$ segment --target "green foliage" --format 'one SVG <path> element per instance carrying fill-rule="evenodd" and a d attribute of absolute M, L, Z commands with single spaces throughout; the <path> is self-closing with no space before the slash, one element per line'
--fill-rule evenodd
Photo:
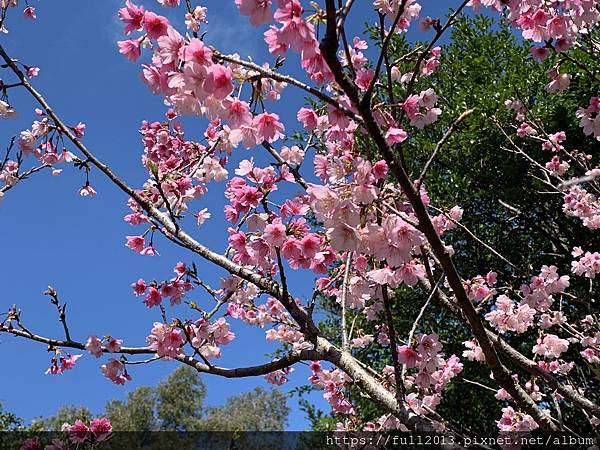
<path fill-rule="evenodd" d="M 403 159 L 412 178 L 417 180 L 437 144 L 455 120 L 466 110 L 475 109 L 444 144 L 431 165 L 424 180 L 432 205 L 446 210 L 457 204 L 464 209 L 463 224 L 475 235 L 512 263 L 514 267 L 473 239 L 471 235 L 459 228 L 444 235 L 444 240 L 455 249 L 454 261 L 464 279 L 493 270 L 498 272 L 501 285 L 517 289 L 545 264 L 555 264 L 560 274 L 570 273 L 571 247 L 579 244 L 585 249 L 596 249 L 600 243 L 598 237 L 562 212 L 562 197 L 551 193 L 533 174 L 530 164 L 521 156 L 510 151 L 510 144 L 494 121 L 513 134 L 514 113 L 503 106 L 506 99 L 520 99 L 532 110 L 532 119 L 544 124 L 548 133 L 564 130 L 568 137 L 566 148 L 577 148 L 594 155 L 593 167 L 598 161 L 597 143 L 583 136 L 575 115 L 578 106 L 588 104 L 590 92 L 600 91 L 599 79 L 558 54 L 541 63 L 532 60 L 527 46 L 517 39 L 509 28 L 484 16 L 460 18 L 453 28 L 451 41 L 442 47 L 440 67 L 434 75 L 417 80 L 413 93 L 432 87 L 439 97 L 438 106 L 444 111 L 439 121 L 423 130 L 410 129 L 411 133 L 403 148 Z M 464 380 L 472 381 L 495 388 L 484 365 L 463 360 L 464 369 L 459 378 L 444 393 L 437 411 L 457 428 L 488 435 L 497 432 L 495 421 L 499 419 L 501 404 L 492 397 L 494 393 Z M 435 302 L 431 302 L 417 328 L 417 333 L 438 332 L 446 355 L 463 353 L 461 342 L 471 338 L 470 330 Z M 398 289 L 392 301 L 396 332 L 401 339 L 405 339 L 428 294 L 420 289 Z M 320 304 L 326 315 L 319 328 L 334 341 L 339 343 L 339 307 L 334 299 L 321 299 Z M 573 73 L 571 88 L 563 93 L 547 94 L 543 88 L 549 81 L 546 71 L 558 64 L 562 72 Z M 355 350 L 355 355 L 379 371 L 391 362 L 390 350 L 372 346 L 364 350 Z M 354 390 L 349 395 L 364 420 L 370 420 L 386 412 Z M 302 405 L 315 429 L 331 429 L 339 418 L 319 412 L 304 401 Z M 588 284 L 573 278 L 569 291 L 584 298 L 578 316 L 591 308 L 589 300 L 599 293 Z M 376 91 L 384 104 L 401 101 L 406 95 L 406 84 L 393 84 L 394 99 L 390 99 L 385 74 Z M 390 61 L 396 61 L 420 44 L 409 44 L 404 36 L 395 36 L 390 47 Z M 538 161 L 544 162 L 552 158 L 550 152 L 542 152 L 539 141 L 519 140 L 525 151 Z M 529 355 L 536 336 L 505 336 L 509 343 Z M 354 336 L 361 333 L 377 335 L 377 330 L 358 313 Z M 600 398 L 600 386 L 589 372 L 585 377 L 590 381 L 586 392 L 596 403 Z M 587 423 L 569 404 L 563 406 L 562 414 L 566 421 Z M 582 51 L 573 56 L 597 73 L 600 63 Z M 412 72 L 415 61 L 404 60 L 398 64 L 401 73 Z M 361 144 L 366 156 L 374 147 L 366 141 Z M 524 381 L 530 377 L 512 367 Z M 581 363 L 582 371 L 589 371 L 586 364 Z M 351 312 L 349 322 L 355 318 Z"/>
<path fill-rule="evenodd" d="M 228 398 L 224 406 L 207 407 L 203 404 L 207 393 L 205 384 L 195 370 L 186 366 L 180 366 L 155 388 L 142 386 L 129 393 L 125 400 L 109 400 L 102 415 L 111 420 L 114 431 L 280 431 L 284 429 L 289 412 L 286 395 L 277 389 L 267 390 L 260 388 Z M 65 422 L 72 423 L 77 419 L 88 421 L 94 417 L 87 407 L 66 405 L 61 407 L 54 416 L 33 422 L 32 429 L 38 431 L 47 430 L 58 431 Z M 4 414 L 0 408 L 0 425 L 4 426 Z M 18 425 L 23 422 L 11 422 L 7 414 L 6 428 L 11 423 Z"/>
<path fill-rule="evenodd" d="M 62 405 L 54 415 L 48 418 L 39 420 L 39 424 L 43 426 L 43 429 L 60 431 L 62 425 L 66 423 L 73 424 L 78 419 L 87 422 L 94 417 L 91 411 L 86 406 Z"/>
<path fill-rule="evenodd" d="M 10 431 L 20 429 L 23 425 L 23 420 L 12 413 L 4 410 L 2 403 L 0 401 L 0 431 Z"/>
<path fill-rule="evenodd" d="M 287 396 L 278 390 L 273 389 L 268 391 L 258 387 L 252 391 L 229 398 L 224 406 L 207 408 L 206 417 L 203 423 L 203 429 L 210 431 L 283 431 L 290 410 L 287 404 Z"/>
<path fill-rule="evenodd" d="M 140 387 L 128 394 L 125 401 L 115 400 L 108 401 L 105 407 L 105 415 L 110 420 L 115 431 L 150 431 L 158 429 L 158 422 L 155 416 L 156 402 L 156 398 L 155 389 L 148 387 Z"/>
<path fill-rule="evenodd" d="M 201 420 L 203 412 L 203 402 L 206 395 L 206 387 L 199 377 L 197 372 L 186 366 L 180 366 L 164 381 L 160 383 L 156 389 L 157 403 L 157 415 L 159 419 L 161 430 L 180 431 L 193 431 L 201 427 Z"/>

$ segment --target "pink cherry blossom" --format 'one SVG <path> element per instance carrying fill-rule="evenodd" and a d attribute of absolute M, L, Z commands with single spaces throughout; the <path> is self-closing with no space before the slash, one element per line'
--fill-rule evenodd
<path fill-rule="evenodd" d="M 576 113 L 576 117 L 580 119 L 580 125 L 583 129 L 584 134 L 588 135 L 592 135 L 598 140 L 600 140 L 600 96 L 598 97 L 592 97 L 587 108 L 579 108 Z"/>
<path fill-rule="evenodd" d="M 88 426 L 81 420 L 77 419 L 68 429 L 69 434 L 69 438 L 72 442 L 77 444 L 85 442 L 88 437 L 90 430 Z"/>
<path fill-rule="evenodd" d="M 158 255 L 158 253 L 155 248 L 151 245 L 145 247 L 139 252 L 141 255 L 152 256 Z"/>
<path fill-rule="evenodd" d="M 138 253 L 141 253 L 145 247 L 145 241 L 143 237 L 141 236 L 128 236 L 126 237 L 127 241 L 126 246 L 130 248 Z"/>
<path fill-rule="evenodd" d="M 103 353 L 101 340 L 97 337 L 93 335 L 90 335 L 87 340 L 85 347 L 86 351 L 87 351 L 91 354 L 97 358 L 101 357 Z"/>
<path fill-rule="evenodd" d="M 60 359 L 61 363 L 61 370 L 63 371 L 67 370 L 71 370 L 75 365 L 77 361 L 82 355 L 73 355 L 69 354 L 65 357 L 61 357 Z"/>
<path fill-rule="evenodd" d="M 405 345 L 398 347 L 398 359 L 400 363 L 406 365 L 407 368 L 412 368 L 416 367 L 418 357 L 418 353 L 413 349 Z"/>
<path fill-rule="evenodd" d="M 130 0 L 126 0 L 126 7 L 120 9 L 118 14 L 120 20 L 126 23 L 125 33 L 129 34 L 133 31 L 137 30 L 141 30 L 145 12 L 144 8 L 136 5 Z"/>
<path fill-rule="evenodd" d="M 273 223 L 269 224 L 265 227 L 265 232 L 263 236 L 266 242 L 274 246 L 279 247 L 285 242 L 286 236 L 286 230 L 280 219 L 276 219 Z"/>
<path fill-rule="evenodd" d="M 333 228 L 330 235 L 332 247 L 336 250 L 341 251 L 352 251 L 356 250 L 360 242 L 360 238 L 356 229 L 346 224 L 342 223 L 340 225 Z"/>
<path fill-rule="evenodd" d="M 132 379 L 130 375 L 126 372 L 124 364 L 120 361 L 113 358 L 110 358 L 106 364 L 101 365 L 101 370 L 105 377 L 111 380 L 113 383 L 121 385 L 128 381 Z"/>
<path fill-rule="evenodd" d="M 134 283 L 130 286 L 133 288 L 135 296 L 140 296 L 146 293 L 147 287 L 145 280 L 144 280 L 140 278 Z"/>
<path fill-rule="evenodd" d="M 182 331 L 171 327 L 163 323 L 155 322 L 151 332 L 147 339 L 150 348 L 154 350 L 159 357 L 176 358 L 181 352 L 181 348 L 185 341 Z"/>
<path fill-rule="evenodd" d="M 72 127 L 74 134 L 75 132 L 76 137 L 81 139 L 85 134 L 86 128 L 86 124 L 82 122 L 79 122 L 78 124 L 73 127 Z"/>
<path fill-rule="evenodd" d="M 85 184 L 79 191 L 79 195 L 83 197 L 92 197 L 96 195 L 97 193 L 92 186 L 88 183 Z"/>
<path fill-rule="evenodd" d="M 111 338 L 110 338 L 107 343 L 106 347 L 109 352 L 114 352 L 112 353 L 120 352 L 123 341 L 119 339 Z"/>
<path fill-rule="evenodd" d="M 309 108 L 301 107 L 297 114 L 298 121 L 302 123 L 303 127 L 308 131 L 313 131 L 317 127 L 318 121 L 318 117 L 314 110 Z"/>
<path fill-rule="evenodd" d="M 279 115 L 272 113 L 263 113 L 256 116 L 253 121 L 253 126 L 256 127 L 257 133 L 257 142 L 266 141 L 270 143 L 274 142 L 284 137 L 282 133 L 284 130 L 284 126 L 279 120 Z"/>
<path fill-rule="evenodd" d="M 109 420 L 105 416 L 100 418 L 92 419 L 90 423 L 90 430 L 95 436 L 97 443 L 105 440 L 109 437 L 112 432 L 112 425 Z"/>
<path fill-rule="evenodd" d="M 140 43 L 139 39 L 128 39 L 130 40 L 119 41 L 118 44 L 119 52 L 131 61 L 136 61 L 140 57 L 141 53 Z"/>
<path fill-rule="evenodd" d="M 386 139 L 389 144 L 393 144 L 400 143 L 406 140 L 407 136 L 408 136 L 406 132 L 400 128 L 392 127 L 390 127 L 386 133 L 385 137 Z"/>
<path fill-rule="evenodd" d="M 235 4 L 239 9 L 241 15 L 248 16 L 250 17 L 250 21 L 253 26 L 258 26 L 262 24 L 270 22 L 273 18 L 273 15 L 271 9 L 271 0 L 235 0 Z"/>
<path fill-rule="evenodd" d="M 533 347 L 532 351 L 538 355 L 550 358 L 558 358 L 563 352 L 567 351 L 569 344 L 567 340 L 559 338 L 558 336 L 551 334 L 547 334 L 537 339 L 537 343 Z"/>
<path fill-rule="evenodd" d="M 160 293 L 156 287 L 151 286 L 147 290 L 147 294 L 143 302 L 150 308 L 151 307 L 159 305 L 162 303 L 162 297 Z"/>
<path fill-rule="evenodd" d="M 232 80 L 232 73 L 230 69 L 219 64 L 214 64 L 209 68 L 204 82 L 203 89 L 217 98 L 222 100 L 228 96 L 233 89 Z"/>
<path fill-rule="evenodd" d="M 534 421 L 532 417 L 526 414 L 516 412 L 510 405 L 502 409 L 502 418 L 497 423 L 499 430 L 507 432 L 522 432 L 529 431 L 539 428 L 538 424 Z"/>
<path fill-rule="evenodd" d="M 31 7 L 32 6 L 28 6 L 24 9 L 23 13 L 24 17 L 28 18 L 29 19 L 36 19 L 36 13 L 35 8 Z"/>
<path fill-rule="evenodd" d="M 156 14 L 152 12 L 146 12 L 143 16 L 142 25 L 147 34 L 150 39 L 156 39 L 167 34 L 169 23 L 167 18 Z"/>

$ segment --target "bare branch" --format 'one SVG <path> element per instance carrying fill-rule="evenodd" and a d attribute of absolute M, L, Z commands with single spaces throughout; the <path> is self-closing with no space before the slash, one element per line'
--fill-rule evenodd
<path fill-rule="evenodd" d="M 341 301 L 342 315 L 341 319 L 342 343 L 342 348 L 347 351 L 349 347 L 348 339 L 347 320 L 346 314 L 347 316 L 347 293 L 350 270 L 350 265 L 352 256 L 352 252 L 348 252 L 345 263 L 344 271 L 344 275 L 342 285 Z"/>
<path fill-rule="evenodd" d="M 433 152 L 423 168 L 421 173 L 416 184 L 416 188 L 418 191 L 432 163 L 443 146 L 457 129 L 460 124 L 470 115 L 474 112 L 474 109 L 469 109 L 462 113 L 450 126 L 446 132 L 438 142 L 435 147 Z"/>
<path fill-rule="evenodd" d="M 263 76 L 280 82 L 284 82 L 299 88 L 342 111 L 349 117 L 359 123 L 363 120 L 353 112 L 340 104 L 340 103 L 326 94 L 306 84 L 299 81 L 288 75 L 283 75 L 269 69 L 266 69 L 259 65 L 230 55 L 224 55 L 213 48 L 213 53 L 216 58 L 256 71 Z"/>
<path fill-rule="evenodd" d="M 327 0 L 327 28 L 325 37 L 320 45 L 322 53 L 337 81 L 348 96 L 357 106 L 360 113 L 364 120 L 366 130 L 377 146 L 410 203 L 419 222 L 420 226 L 443 270 L 460 308 L 466 317 L 474 335 L 478 340 L 488 363 L 494 375 L 495 381 L 506 390 L 523 410 L 533 417 L 536 422 L 546 431 L 553 432 L 557 431 L 557 427 L 544 414 L 528 394 L 514 380 L 511 373 L 502 363 L 487 335 L 481 319 L 467 295 L 461 278 L 444 244 L 437 233 L 419 193 L 415 189 L 404 168 L 394 155 L 386 141 L 373 116 L 370 106 L 364 103 L 359 104 L 356 88 L 345 76 L 336 55 L 337 43 L 337 35 L 335 25 L 335 7 L 332 0 Z M 449 25 L 453 17 L 451 17 L 444 29 Z M 463 6 L 468 3 L 464 0 Z"/>
<path fill-rule="evenodd" d="M 176 243 L 196 253 L 226 270 L 230 273 L 256 285 L 276 298 L 280 300 L 300 326 L 304 333 L 310 338 L 318 335 L 318 330 L 311 318 L 293 301 L 289 301 L 283 294 L 282 288 L 274 281 L 235 263 L 223 256 L 209 249 L 195 240 L 172 222 L 169 218 L 141 196 L 117 176 L 108 166 L 103 163 L 78 139 L 70 128 L 66 126 L 43 97 L 31 84 L 23 73 L 0 45 L 0 56 L 17 76 L 26 88 L 54 122 L 59 130 L 85 155 L 88 160 L 111 180 L 114 184 L 131 197 L 153 218 L 163 225 L 166 231 L 162 233 Z"/>

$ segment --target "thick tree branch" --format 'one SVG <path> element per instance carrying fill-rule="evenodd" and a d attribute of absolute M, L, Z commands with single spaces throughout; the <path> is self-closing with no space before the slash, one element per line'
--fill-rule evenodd
<path fill-rule="evenodd" d="M 301 329 L 310 339 L 318 334 L 318 330 L 311 318 L 294 301 L 290 301 L 283 293 L 282 288 L 274 281 L 235 263 L 224 256 L 212 251 L 195 240 L 175 224 L 164 214 L 153 205 L 143 198 L 133 189 L 118 177 L 107 165 L 103 163 L 78 139 L 70 128 L 66 126 L 40 93 L 32 86 L 28 79 L 0 45 L 0 55 L 30 93 L 54 122 L 56 126 L 86 157 L 90 163 L 96 167 L 103 173 L 118 187 L 132 198 L 153 218 L 163 225 L 167 235 L 172 236 L 177 243 L 194 252 L 228 271 L 228 272 L 254 284 L 282 302 L 299 325 Z"/>
<path fill-rule="evenodd" d="M 189 356 L 183 355 L 175 359 L 181 362 L 195 368 L 198 372 L 221 376 L 228 378 L 240 378 L 265 375 L 275 371 L 287 368 L 300 361 L 306 361 L 323 360 L 322 355 L 318 352 L 314 350 L 308 350 L 293 350 L 286 354 L 280 358 L 264 364 L 254 366 L 235 368 L 224 368 L 216 366 L 209 366 Z"/>
<path fill-rule="evenodd" d="M 600 413 L 600 406 L 578 393 L 570 386 L 563 384 L 552 374 L 540 368 L 535 361 L 528 358 L 506 342 L 497 334 L 487 329 L 487 334 L 490 340 L 496 348 L 499 351 L 512 363 L 531 374 L 540 377 L 545 383 L 564 397 L 578 406 L 598 417 Z M 460 310 L 441 290 L 437 290 L 435 297 L 440 304 L 453 313 L 455 317 L 467 324 L 467 322 Z M 430 289 L 431 283 L 426 280 L 422 280 L 421 283 L 425 289 Z"/>
<path fill-rule="evenodd" d="M 336 54 L 338 45 L 337 31 L 335 27 L 335 7 L 332 0 L 327 0 L 327 29 L 321 48 L 332 72 L 340 85 L 357 108 L 364 120 L 366 130 L 377 146 L 410 203 L 419 222 L 420 228 L 430 245 L 445 274 L 449 284 L 456 298 L 457 303 L 468 321 L 473 333 L 480 345 L 494 376 L 495 381 L 508 392 L 517 403 L 521 409 L 531 415 L 541 428 L 548 432 L 558 431 L 556 425 L 545 415 L 531 398 L 512 377 L 511 373 L 501 362 L 489 338 L 481 320 L 473 305 L 467 296 L 462 280 L 444 244 L 437 233 L 418 191 L 416 191 L 403 166 L 396 158 L 386 141 L 373 116 L 370 105 L 359 102 L 356 88 L 344 75 Z"/>

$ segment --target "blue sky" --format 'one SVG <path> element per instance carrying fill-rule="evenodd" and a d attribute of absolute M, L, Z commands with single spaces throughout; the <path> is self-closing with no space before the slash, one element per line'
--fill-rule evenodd
<path fill-rule="evenodd" d="M 167 279 L 177 261 L 196 262 L 207 281 L 215 285 L 224 273 L 160 239 L 155 242 L 160 257 L 141 257 L 124 246 L 124 236 L 137 232 L 121 219 L 127 213 L 126 196 L 94 170 L 90 179 L 98 194 L 94 199 L 78 197 L 77 192 L 85 180 L 83 173 L 67 166 L 61 176 L 37 175 L 8 192 L 0 207 L 0 280 L 2 284 L 0 310 L 5 311 L 14 303 L 20 307 L 25 325 L 43 335 L 61 337 L 61 329 L 54 310 L 42 293 L 51 284 L 67 303 L 72 337 L 82 341 L 90 334 L 108 334 L 125 339 L 125 345 L 143 345 L 153 321 L 159 319 L 157 310 L 149 310 L 131 292 L 130 284 L 138 278 Z M 87 123 L 85 143 L 132 186 L 140 186 L 147 177 L 140 163 L 142 148 L 137 130 L 142 120 L 162 120 L 166 109 L 160 97 L 151 95 L 139 78 L 139 64 L 131 63 L 117 53 L 116 41 L 124 37 L 115 13 L 124 2 L 113 0 L 89 1 L 65 0 L 58 2 L 32 2 L 39 15 L 35 23 L 22 18 L 19 11 L 10 11 L 7 25 L 11 33 L 0 36 L 3 47 L 15 58 L 42 69 L 34 83 L 67 124 Z M 174 363 L 161 362 L 132 369 L 133 382 L 117 387 L 100 374 L 99 361 L 90 356 L 82 358 L 75 369 L 60 376 L 43 375 L 51 359 L 44 346 L 2 334 L 0 338 L 0 352 L 5 370 L 0 371 L 0 399 L 5 408 L 28 420 L 41 415 L 50 415 L 62 404 L 84 404 L 99 413 L 108 399 L 124 397 L 139 385 L 154 385 L 174 368 Z M 208 0 L 202 4 L 210 9 L 207 42 L 225 52 L 235 51 L 258 62 L 271 61 L 260 33 L 236 12 L 233 0 Z M 224 350 L 219 366 L 239 366 L 267 361 L 267 354 L 277 348 L 264 340 L 264 331 L 232 322 L 238 338 Z M 222 211 L 222 186 L 210 186 L 209 194 L 194 205 L 198 210 L 208 206 L 214 217 L 192 235 L 221 252 L 226 244 L 226 225 Z M 0 148 L 35 119 L 32 109 L 36 106 L 24 91 L 12 89 L 9 97 L 20 113 L 16 119 L 0 122 Z M 262 378 L 231 380 L 205 375 L 209 404 L 221 404 L 227 397 L 260 386 L 269 387 Z M 297 126 L 294 116 L 303 96 L 288 86 L 284 102 L 272 104 L 271 110 L 281 115 L 290 131 Z M 299 273 L 290 278 L 290 287 L 297 296 L 308 297 L 313 276 Z M 362 0 L 348 23 L 360 33 L 367 14 L 374 20 L 368 1 Z M 292 398 L 289 430 L 303 430 L 309 425 Z M 204 119 L 185 120 L 188 137 L 200 136 L 206 125 Z M 255 158 L 258 163 L 268 163 L 268 158 L 258 149 L 252 151 L 240 150 L 233 159 Z M 300 365 L 285 389 L 305 383 L 310 373 Z M 425 15 L 439 15 L 438 1 L 423 1 Z M 198 289 L 191 296 L 199 305 L 209 305 L 210 298 Z M 181 9 L 161 11 L 176 23 L 181 23 Z M 158 12 L 160 7 L 155 0 L 136 1 Z M 327 409 L 319 392 L 310 398 Z M 3 69 L 0 74 L 9 83 L 11 79 Z M 186 316 L 185 307 L 179 307 L 179 316 Z"/>

